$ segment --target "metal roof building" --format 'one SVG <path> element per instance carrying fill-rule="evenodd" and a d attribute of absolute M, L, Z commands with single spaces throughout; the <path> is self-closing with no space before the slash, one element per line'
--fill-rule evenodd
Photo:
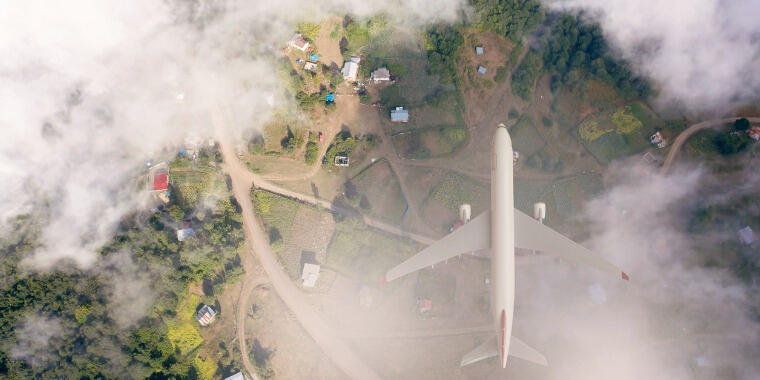
<path fill-rule="evenodd" d="M 394 122 L 408 122 L 409 118 L 408 110 L 406 110 L 402 107 L 396 107 L 395 109 L 391 110 L 390 117 L 391 121 Z"/>

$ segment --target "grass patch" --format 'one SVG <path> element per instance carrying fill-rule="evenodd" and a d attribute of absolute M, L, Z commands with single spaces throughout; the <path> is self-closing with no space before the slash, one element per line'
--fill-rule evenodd
<path fill-rule="evenodd" d="M 182 322 L 173 321 L 166 324 L 168 328 L 167 332 L 167 336 L 170 342 L 179 350 L 182 355 L 186 355 L 196 349 L 203 341 L 203 339 L 193 323 L 184 321 Z"/>
<path fill-rule="evenodd" d="M 453 210 L 458 212 L 459 206 L 466 203 L 472 205 L 473 211 L 476 215 L 488 208 L 489 190 L 487 186 L 473 179 L 457 173 L 449 172 L 443 180 L 436 185 L 431 194 L 432 198 L 448 209 Z"/>
<path fill-rule="evenodd" d="M 419 272 L 418 278 L 415 289 L 415 295 L 417 299 L 428 299 L 432 301 L 432 309 L 425 314 L 429 317 L 445 317 L 452 313 L 454 304 L 456 289 L 456 280 L 455 276 L 438 273 L 426 269 Z"/>
<path fill-rule="evenodd" d="M 372 229 L 356 218 L 347 218 L 337 223 L 335 233 L 327 251 L 327 264 L 338 271 L 355 276 L 365 281 L 376 282 L 384 275 L 386 271 L 409 257 L 417 251 L 418 247 L 407 240 Z"/>
<path fill-rule="evenodd" d="M 226 187 L 224 177 L 214 170 L 210 168 L 186 168 L 188 169 L 175 170 L 170 173 L 170 182 L 174 195 L 182 209 L 193 209 L 198 208 L 203 201 L 204 197 L 213 197 L 226 192 Z"/>
<path fill-rule="evenodd" d="M 546 143 L 537 131 L 533 121 L 529 116 L 522 116 L 514 126 L 510 129 L 510 133 L 512 140 L 514 150 L 519 152 L 522 156 L 526 157 L 530 156 L 539 151 L 546 145 Z"/>
<path fill-rule="evenodd" d="M 592 142 L 600 138 L 606 134 L 612 131 L 611 129 L 605 129 L 600 127 L 598 121 L 594 119 L 589 119 L 582 124 L 578 129 L 579 134 L 582 139 L 586 142 Z"/>
<path fill-rule="evenodd" d="M 392 136 L 392 142 L 395 149 L 401 157 L 413 159 L 423 159 L 441 156 L 454 152 L 466 142 L 467 132 L 466 128 L 454 125 L 438 125 L 440 126 L 428 127 L 400 133 Z"/>
<path fill-rule="evenodd" d="M 351 179 L 350 183 L 354 185 L 357 193 L 356 196 L 351 196 L 349 200 L 353 199 L 357 200 L 360 208 L 367 210 L 369 214 L 394 223 L 400 224 L 407 209 L 407 203 L 398 180 L 389 163 L 385 160 L 380 160 L 373 164 Z M 347 188 L 345 196 L 353 195 Z"/>

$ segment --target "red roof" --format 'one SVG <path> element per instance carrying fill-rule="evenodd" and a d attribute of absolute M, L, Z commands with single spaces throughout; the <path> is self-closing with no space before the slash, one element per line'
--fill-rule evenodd
<path fill-rule="evenodd" d="M 156 191 L 161 191 L 168 190 L 168 174 L 166 173 L 160 173 L 153 176 L 153 190 Z"/>

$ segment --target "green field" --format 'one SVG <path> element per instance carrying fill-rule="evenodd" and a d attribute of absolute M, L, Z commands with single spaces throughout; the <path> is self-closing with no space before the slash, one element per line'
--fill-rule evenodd
<path fill-rule="evenodd" d="M 327 250 L 327 265 L 341 273 L 352 276 L 363 281 L 374 283 L 380 280 L 386 271 L 417 252 L 419 247 L 410 241 L 387 234 L 369 227 L 359 220 L 354 218 L 347 218 L 337 223 L 334 235 Z"/>
<path fill-rule="evenodd" d="M 313 243 L 324 237 L 318 228 L 309 228 L 323 223 L 331 218 L 331 214 L 323 210 L 266 191 L 256 190 L 252 192 L 252 198 L 257 214 L 262 220 L 267 231 L 272 250 L 278 255 L 278 259 L 292 278 L 300 278 L 300 259 L 302 251 L 314 251 Z"/>
<path fill-rule="evenodd" d="M 202 205 L 208 199 L 220 199 L 226 196 L 226 186 L 224 178 L 219 172 L 212 168 L 199 166 L 195 168 L 177 169 L 170 171 L 170 183 L 173 194 L 180 206 L 185 209 L 195 209 Z"/>
<path fill-rule="evenodd" d="M 431 193 L 431 198 L 445 207 L 458 213 L 459 208 L 461 204 L 471 204 L 474 216 L 488 209 L 490 192 L 488 186 L 479 182 L 476 180 L 454 172 L 449 172 L 442 181 L 437 184 Z"/>
<path fill-rule="evenodd" d="M 463 145 L 467 137 L 467 132 L 466 128 L 450 125 L 441 125 L 433 127 L 429 127 L 396 134 L 392 136 L 392 141 L 394 148 L 400 157 L 411 159 L 423 159 L 442 156 L 453 152 Z"/>
<path fill-rule="evenodd" d="M 608 164 L 612 161 L 626 157 L 640 152 L 651 146 L 648 137 L 663 123 L 658 118 L 640 103 L 635 103 L 629 106 L 619 107 L 610 111 L 598 113 L 588 118 L 579 125 L 575 134 L 597 160 L 604 164 Z"/>

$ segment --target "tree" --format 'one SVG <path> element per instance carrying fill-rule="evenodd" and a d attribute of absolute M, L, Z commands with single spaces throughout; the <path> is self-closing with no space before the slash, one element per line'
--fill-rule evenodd
<path fill-rule="evenodd" d="M 313 141 L 309 141 L 306 145 L 305 154 L 305 162 L 310 165 L 316 162 L 318 154 L 318 145 L 317 143 Z"/>
<path fill-rule="evenodd" d="M 744 118 L 740 118 L 736 120 L 735 119 L 734 126 L 737 131 L 745 131 L 749 129 L 750 127 L 750 123 L 748 119 Z"/>

